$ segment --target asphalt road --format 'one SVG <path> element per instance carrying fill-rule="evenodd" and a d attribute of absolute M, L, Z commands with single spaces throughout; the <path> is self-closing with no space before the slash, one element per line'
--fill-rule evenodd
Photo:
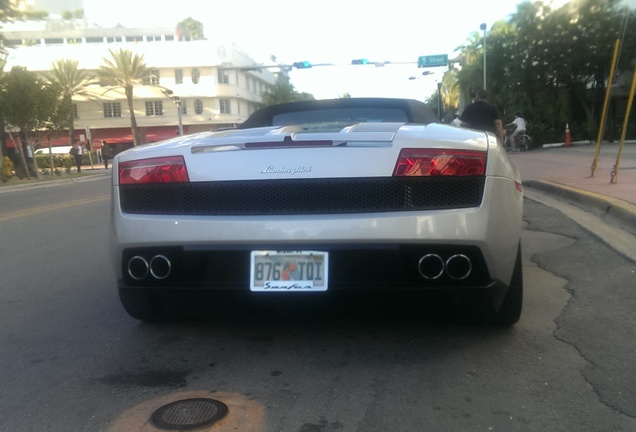
<path fill-rule="evenodd" d="M 432 296 L 412 296 L 401 302 L 385 299 L 355 303 L 343 297 L 330 302 L 256 306 L 219 305 L 201 319 L 183 323 L 143 324 L 128 317 L 118 302 L 107 247 L 109 201 L 107 178 L 95 178 L 85 182 L 0 194 L 0 431 L 157 431 L 148 419 L 153 411 L 169 402 L 194 397 L 211 397 L 229 406 L 228 416 L 205 431 L 361 432 L 386 431 L 636 431 L 636 375 L 631 371 L 636 359 L 636 319 L 635 262 L 556 209 L 526 198 L 523 236 L 525 307 L 521 321 L 510 330 L 457 322 L 447 302 Z"/>

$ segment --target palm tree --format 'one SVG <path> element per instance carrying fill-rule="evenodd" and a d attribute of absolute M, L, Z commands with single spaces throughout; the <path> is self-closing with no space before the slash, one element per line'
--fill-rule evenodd
<path fill-rule="evenodd" d="M 91 97 L 90 93 L 85 89 L 94 82 L 85 70 L 79 69 L 77 60 L 62 59 L 55 62 L 47 75 L 48 81 L 56 85 L 61 89 L 62 103 L 64 107 L 64 112 L 68 115 L 67 124 L 69 135 L 69 145 L 73 144 L 74 128 L 73 96 L 80 96 Z"/>
<path fill-rule="evenodd" d="M 148 78 L 148 69 L 144 61 L 144 56 L 137 54 L 125 49 L 120 49 L 117 51 L 109 50 L 112 59 L 103 58 L 104 65 L 101 65 L 97 75 L 107 84 L 123 88 L 127 99 L 128 108 L 130 113 L 131 128 L 135 146 L 142 144 L 141 135 L 139 130 L 134 112 L 133 99 L 133 92 L 134 86 L 141 84 L 144 78 Z"/>
<path fill-rule="evenodd" d="M 465 44 L 461 46 L 456 48 L 456 51 L 460 51 L 463 56 L 465 61 L 464 65 L 470 65 L 478 63 L 483 55 L 483 36 L 478 32 L 471 32 L 471 33 Z"/>

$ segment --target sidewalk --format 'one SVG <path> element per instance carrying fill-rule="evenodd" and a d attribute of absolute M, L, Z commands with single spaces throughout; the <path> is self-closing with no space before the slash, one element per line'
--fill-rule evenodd
<path fill-rule="evenodd" d="M 636 226 L 636 143 L 630 142 L 624 144 L 616 183 L 611 183 L 612 175 L 619 149 L 619 143 L 603 143 L 600 149 L 596 171 L 592 177 L 592 168 L 597 144 L 593 143 L 564 147 L 553 147 L 534 150 L 528 152 L 508 153 L 511 159 L 519 170 L 525 187 L 541 190 L 571 201 L 600 210 L 626 223 Z"/>

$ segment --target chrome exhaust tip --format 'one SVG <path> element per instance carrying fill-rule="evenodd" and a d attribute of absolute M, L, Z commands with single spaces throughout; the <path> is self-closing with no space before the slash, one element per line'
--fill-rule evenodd
<path fill-rule="evenodd" d="M 439 255 L 435 254 L 428 254 L 421 257 L 418 263 L 418 270 L 421 276 L 427 279 L 431 280 L 435 280 L 439 278 L 443 275 L 444 271 L 445 264 L 443 260 Z"/>
<path fill-rule="evenodd" d="M 170 275 L 172 269 L 170 260 L 166 256 L 162 255 L 155 255 L 151 260 L 149 264 L 149 269 L 150 273 L 155 279 L 162 280 L 166 278 Z"/>
<path fill-rule="evenodd" d="M 464 280 L 471 274 L 472 270 L 472 263 L 470 259 L 466 256 L 462 254 L 457 254 L 448 258 L 445 264 L 447 274 L 451 278 L 455 280 Z"/>
<path fill-rule="evenodd" d="M 148 275 L 149 271 L 149 265 L 145 258 L 138 256 L 133 256 L 128 262 L 127 270 L 130 277 L 136 280 L 142 280 Z"/>

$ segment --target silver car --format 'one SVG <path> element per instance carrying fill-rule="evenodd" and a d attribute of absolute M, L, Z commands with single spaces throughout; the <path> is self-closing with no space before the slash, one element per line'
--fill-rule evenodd
<path fill-rule="evenodd" d="M 253 297 L 273 295 L 296 296 L 348 290 L 421 290 L 438 290 L 477 295 L 484 300 L 483 313 L 493 324 L 510 325 L 516 323 L 521 315 L 523 291 L 520 242 L 523 197 L 520 175 L 492 134 L 440 124 L 428 106 L 415 100 L 372 98 L 345 98 L 282 104 L 259 109 L 236 129 L 190 135 L 125 151 L 113 159 L 111 248 L 120 298 L 128 314 L 140 320 L 158 320 L 174 312 L 165 294 L 184 296 L 195 290 L 237 291 Z"/>

